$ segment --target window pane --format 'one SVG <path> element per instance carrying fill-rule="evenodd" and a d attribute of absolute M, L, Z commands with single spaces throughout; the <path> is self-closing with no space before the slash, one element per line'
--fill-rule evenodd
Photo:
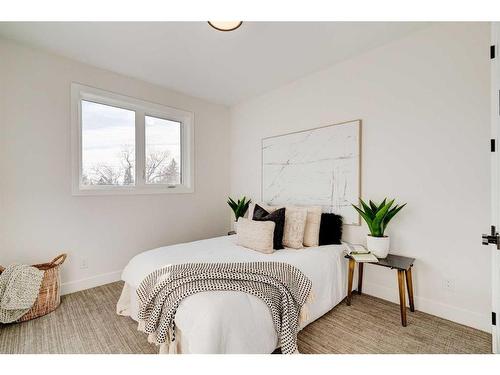
<path fill-rule="evenodd" d="M 149 116 L 145 116 L 146 162 L 146 168 L 145 175 L 146 183 L 153 184 L 164 184 L 175 185 L 181 183 L 181 123 Z"/>
<path fill-rule="evenodd" d="M 82 185 L 111 185 L 118 186 L 135 185 L 135 112 L 115 107 L 82 100 L 81 104 L 82 110 Z"/>

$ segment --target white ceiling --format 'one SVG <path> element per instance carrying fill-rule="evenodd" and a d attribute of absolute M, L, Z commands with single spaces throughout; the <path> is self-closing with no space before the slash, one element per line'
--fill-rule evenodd
<path fill-rule="evenodd" d="M 427 26 L 427 23 L 397 22 L 246 22 L 234 32 L 220 32 L 213 29 L 205 22 L 169 22 L 147 23 L 142 22 L 106 23 L 17 23 L 0 23 L 0 36 L 22 42 L 37 47 L 83 62 L 160 85 L 214 102 L 231 105 L 278 87 L 306 75 Z"/>

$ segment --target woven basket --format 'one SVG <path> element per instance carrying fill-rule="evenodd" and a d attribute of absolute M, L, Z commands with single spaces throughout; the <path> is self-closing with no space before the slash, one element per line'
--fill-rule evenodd
<path fill-rule="evenodd" d="M 32 266 L 44 272 L 44 275 L 41 284 L 38 296 L 34 304 L 30 310 L 17 321 L 21 322 L 33 319 L 47 314 L 55 310 L 60 305 L 60 282 L 59 267 L 65 260 L 68 254 L 61 254 L 48 263 L 38 264 Z M 0 274 L 5 269 L 0 265 Z"/>

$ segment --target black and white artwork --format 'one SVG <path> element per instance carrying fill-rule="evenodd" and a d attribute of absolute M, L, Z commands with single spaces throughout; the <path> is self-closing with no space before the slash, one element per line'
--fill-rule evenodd
<path fill-rule="evenodd" d="M 360 140 L 361 120 L 349 122 L 262 139 L 262 198 L 264 202 L 273 205 L 321 205 L 324 212 L 333 212 L 343 216 L 345 224 L 359 224 L 359 216 L 352 207 L 351 203 L 357 204 L 360 193 Z"/>

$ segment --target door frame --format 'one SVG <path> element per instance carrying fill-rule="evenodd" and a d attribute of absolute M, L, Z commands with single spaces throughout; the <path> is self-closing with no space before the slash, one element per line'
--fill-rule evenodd
<path fill-rule="evenodd" d="M 499 147 L 500 121 L 500 59 L 499 55 L 500 27 L 500 22 L 491 22 L 491 45 L 495 52 L 495 56 L 490 59 L 491 63 L 491 131 L 492 142 L 495 142 L 495 152 L 491 152 L 491 222 L 498 230 L 499 226 L 500 210 L 500 186 L 499 182 L 500 152 Z M 500 353 L 500 331 L 498 328 L 498 322 L 494 323 L 493 315 L 496 314 L 496 321 L 500 320 L 500 252 L 495 244 L 489 245 L 491 253 L 492 290 L 492 353 Z"/>

